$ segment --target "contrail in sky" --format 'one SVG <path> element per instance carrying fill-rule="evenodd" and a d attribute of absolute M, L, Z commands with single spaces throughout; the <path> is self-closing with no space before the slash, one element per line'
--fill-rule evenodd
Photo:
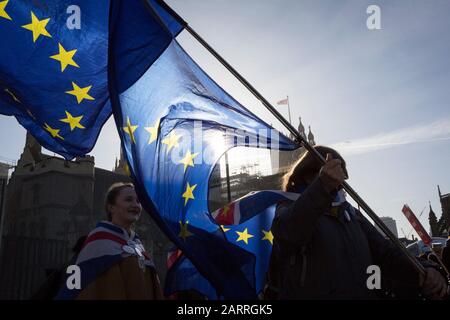
<path fill-rule="evenodd" d="M 450 119 L 443 119 L 429 124 L 409 127 L 389 132 L 385 132 L 363 138 L 336 143 L 331 146 L 343 154 L 348 155 L 362 154 L 403 145 L 430 142 L 450 140 Z"/>

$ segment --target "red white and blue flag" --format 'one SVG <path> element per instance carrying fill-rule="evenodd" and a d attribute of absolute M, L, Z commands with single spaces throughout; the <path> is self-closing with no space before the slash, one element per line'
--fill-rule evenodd
<path fill-rule="evenodd" d="M 289 99 L 287 98 L 280 100 L 277 102 L 277 105 L 288 105 L 289 103 Z"/>
<path fill-rule="evenodd" d="M 80 268 L 81 284 L 81 289 L 72 289 L 68 288 L 65 282 L 63 286 L 55 299 L 73 299 L 77 297 L 79 293 L 91 283 L 99 276 L 121 260 L 133 255 L 138 257 L 144 266 L 154 268 L 154 264 L 150 256 L 145 250 L 137 234 L 133 230 L 129 236 L 127 231 L 107 221 L 103 221 L 98 223 L 95 229 L 90 232 L 77 258 L 76 265 Z"/>
<path fill-rule="evenodd" d="M 253 192 L 217 210 L 211 214 L 216 223 L 220 224 L 224 235 L 230 245 L 234 245 L 255 255 L 255 270 L 247 270 L 255 275 L 255 289 L 258 294 L 262 291 L 264 284 L 273 242 L 273 236 L 271 230 L 272 221 L 274 217 L 277 204 L 281 202 L 289 202 L 294 201 L 301 195 L 297 193 L 291 193 L 274 190 L 265 190 Z M 181 291 L 195 291 L 212 300 L 225 298 L 211 284 L 207 279 L 200 274 L 190 260 L 178 249 L 174 248 L 169 252 L 167 263 L 168 269 L 165 284 L 165 295 L 170 296 Z"/>
<path fill-rule="evenodd" d="M 276 190 L 264 190 L 262 191 L 257 191 L 251 192 L 243 197 L 240 198 L 213 212 L 212 215 L 216 222 L 222 225 L 237 225 L 244 222 L 260 213 L 270 207 L 282 201 L 294 201 L 299 197 L 300 193 L 293 193 Z"/>

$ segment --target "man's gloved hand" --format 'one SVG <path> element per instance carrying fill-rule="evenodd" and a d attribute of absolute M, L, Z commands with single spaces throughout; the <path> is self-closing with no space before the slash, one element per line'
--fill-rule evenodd
<path fill-rule="evenodd" d="M 420 284 L 422 292 L 426 298 L 433 299 L 441 299 L 445 297 L 447 293 L 448 287 L 447 283 L 444 277 L 438 271 L 431 267 L 425 269 L 426 273 L 425 276 L 420 275 Z"/>
<path fill-rule="evenodd" d="M 343 168 L 342 169 L 342 164 L 341 160 L 337 159 L 333 159 L 331 154 L 328 153 L 326 157 L 326 162 L 321 169 L 319 173 L 319 177 L 323 186 L 327 192 L 331 192 L 337 189 L 344 181 L 347 177 Z"/>

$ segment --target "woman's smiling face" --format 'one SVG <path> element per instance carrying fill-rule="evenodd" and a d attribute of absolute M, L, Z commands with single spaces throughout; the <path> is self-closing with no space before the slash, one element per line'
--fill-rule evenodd
<path fill-rule="evenodd" d="M 130 187 L 125 187 L 120 191 L 115 200 L 114 204 L 109 204 L 109 209 L 112 218 L 112 222 L 121 225 L 129 225 L 137 221 L 141 215 L 142 207 L 137 196 L 134 188 Z"/>

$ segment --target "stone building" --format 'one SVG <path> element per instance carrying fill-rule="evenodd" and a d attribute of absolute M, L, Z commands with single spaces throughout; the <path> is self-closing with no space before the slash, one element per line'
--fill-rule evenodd
<path fill-rule="evenodd" d="M 210 188 L 209 203 L 210 211 L 214 211 L 230 202 L 235 200 L 247 194 L 252 191 L 267 190 L 280 190 L 283 176 L 290 168 L 295 161 L 299 159 L 306 149 L 301 147 L 293 151 L 288 151 L 270 150 L 270 157 L 272 173 L 271 175 L 250 174 L 243 165 L 239 173 L 234 174 L 230 174 L 228 178 L 220 176 L 220 168 L 218 164 L 214 169 L 210 181 Z M 306 135 L 304 126 L 299 116 L 298 131 L 302 137 L 308 141 L 311 145 L 315 145 L 315 138 L 310 126 L 308 135 Z"/>
<path fill-rule="evenodd" d="M 0 162 L 0 247 L 1 249 L 1 244 L 4 219 L 4 211 L 5 211 L 4 207 L 6 195 L 6 189 L 8 180 L 9 172 L 9 170 L 16 164 L 8 162 L 8 163 L 4 162 Z"/>
<path fill-rule="evenodd" d="M 397 239 L 398 237 L 398 232 L 395 219 L 394 219 L 391 217 L 380 217 L 380 219 L 392 233 Z M 384 233 L 375 223 L 375 228 L 382 234 L 384 235 Z"/>
<path fill-rule="evenodd" d="M 78 157 L 72 161 L 67 161 L 61 158 L 44 154 L 40 145 L 31 135 L 27 134 L 25 146 L 9 180 L 4 198 L 4 208 L 0 221 L 4 231 L 0 235 L 0 299 L 29 299 L 45 280 L 47 275 L 53 270 L 61 268 L 73 255 L 71 249 L 78 239 L 88 233 L 98 221 L 105 218 L 103 207 L 104 195 L 111 184 L 115 182 L 129 182 L 126 166 L 122 156 L 116 162 L 115 168 L 111 171 L 95 167 L 95 159 L 91 156 Z M 230 191 L 225 177 L 220 177 L 220 164 L 215 168 L 210 181 L 210 212 L 228 203 L 228 193 L 235 200 L 251 191 L 280 188 L 281 177 L 295 160 L 305 151 L 302 147 L 292 152 L 271 151 L 271 160 L 273 165 L 276 156 L 279 160 L 277 166 L 272 168 L 273 175 L 265 176 L 243 173 L 230 177 Z M 171 244 L 164 234 L 159 229 L 147 213 L 143 213 L 136 230 L 148 251 L 153 255 L 160 278 L 164 282 L 166 270 L 166 253 Z M 303 137 L 307 137 L 300 118 L 299 130 Z M 314 137 L 310 128 L 308 138 L 310 143 L 315 144 Z"/>
<path fill-rule="evenodd" d="M 450 193 L 446 194 L 442 194 L 439 185 L 438 187 L 438 193 L 441 206 L 442 213 L 440 218 L 438 220 L 436 215 L 432 209 L 430 204 L 429 220 L 430 226 L 431 236 L 438 237 L 447 237 L 448 233 L 450 230 Z"/>
<path fill-rule="evenodd" d="M 271 156 L 272 170 L 273 174 L 282 173 L 286 173 L 290 168 L 293 163 L 300 158 L 300 156 L 304 153 L 305 149 L 301 147 L 293 151 L 279 151 L 277 150 L 271 151 Z M 302 137 L 306 140 L 312 145 L 316 145 L 315 139 L 314 135 L 311 130 L 311 128 L 309 125 L 309 131 L 308 135 L 306 135 L 304 126 L 302 122 L 301 117 L 299 117 L 298 131 Z"/>
<path fill-rule="evenodd" d="M 41 152 L 41 147 L 31 135 L 27 134 L 25 147 L 9 180 L 5 200 L 2 243 L 0 250 L 0 299 L 26 299 L 32 296 L 51 270 L 58 269 L 72 257 L 71 248 L 81 236 L 87 235 L 97 222 L 105 218 L 103 207 L 105 193 L 113 182 L 129 182 L 123 159 L 119 161 L 113 171 L 96 168 L 93 156 L 78 157 L 72 161 L 67 161 L 62 158 L 46 155 Z M 136 230 L 148 251 L 152 253 L 162 282 L 165 277 L 166 252 L 170 244 L 168 240 L 159 230 L 147 213 L 143 213 Z"/>

